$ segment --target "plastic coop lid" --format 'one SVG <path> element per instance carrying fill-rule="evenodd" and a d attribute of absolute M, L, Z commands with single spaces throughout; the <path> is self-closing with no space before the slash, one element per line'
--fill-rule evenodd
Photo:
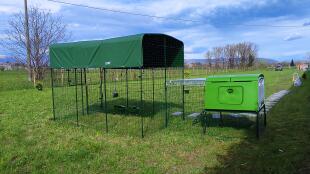
<path fill-rule="evenodd" d="M 250 81 L 257 81 L 259 79 L 264 77 L 264 75 L 262 74 L 240 74 L 236 75 L 218 75 L 210 76 L 207 78 L 207 82 L 227 82 Z"/>
<path fill-rule="evenodd" d="M 205 86 L 205 84 L 206 78 L 193 78 L 191 79 L 184 79 L 170 80 L 167 82 L 167 86 L 178 86 L 182 85 L 187 86 Z"/>

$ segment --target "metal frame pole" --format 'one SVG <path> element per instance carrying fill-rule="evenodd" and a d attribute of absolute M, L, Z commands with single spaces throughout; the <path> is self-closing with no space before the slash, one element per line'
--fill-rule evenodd
<path fill-rule="evenodd" d="M 220 126 L 223 127 L 223 117 L 222 112 L 219 112 L 220 116 Z"/>
<path fill-rule="evenodd" d="M 107 104 L 107 100 L 106 89 L 107 91 L 106 82 L 106 70 L 104 67 L 103 71 L 104 75 L 104 99 L 105 99 L 104 103 L 105 107 L 104 106 L 105 110 L 105 117 L 106 129 L 107 134 L 108 132 L 108 113 L 107 109 L 108 111 Z"/>
<path fill-rule="evenodd" d="M 128 111 L 129 103 L 129 98 L 128 83 L 128 71 L 127 67 L 125 71 L 126 81 L 126 107 Z"/>
<path fill-rule="evenodd" d="M 266 108 L 265 104 L 263 105 L 264 111 L 264 125 L 266 128 L 267 124 L 267 120 L 266 116 L 267 116 L 266 112 Z"/>
<path fill-rule="evenodd" d="M 75 84 L 76 98 L 76 110 L 77 122 L 77 126 L 79 126 L 79 122 L 78 111 L 78 99 L 77 88 L 78 82 L 77 84 L 77 79 L 76 68 L 74 69 L 75 75 Z"/>
<path fill-rule="evenodd" d="M 261 107 L 260 107 L 258 111 L 253 111 L 247 110 L 249 111 L 243 110 L 227 110 L 211 109 L 204 109 L 204 112 L 207 113 L 208 111 L 211 112 L 230 112 L 245 113 L 251 113 L 256 114 L 256 136 L 258 140 L 260 136 L 260 116 L 261 118 L 260 111 L 265 107 L 263 106 Z"/>
<path fill-rule="evenodd" d="M 80 74 L 81 88 L 81 93 L 82 107 L 82 115 L 86 114 L 84 112 L 84 99 L 83 84 L 83 73 L 81 68 L 80 70 Z"/>
<path fill-rule="evenodd" d="M 207 126 L 207 111 L 202 111 L 201 115 L 202 113 L 202 118 L 203 120 L 202 119 L 203 129 L 203 134 L 207 133 L 206 132 Z"/>
<path fill-rule="evenodd" d="M 154 70 L 152 67 L 152 93 L 153 91 L 152 98 L 152 119 L 154 117 L 155 113 L 155 85 L 154 74 Z"/>
<path fill-rule="evenodd" d="M 102 68 L 99 69 L 100 79 L 100 107 L 103 108 L 103 99 L 102 84 L 103 84 L 102 81 L 103 77 L 102 76 Z"/>
<path fill-rule="evenodd" d="M 70 70 L 68 68 L 67 71 L 67 80 L 70 87 L 71 85 L 70 74 Z"/>
<path fill-rule="evenodd" d="M 184 68 L 183 66 L 182 68 L 182 77 L 183 81 L 182 86 L 182 111 L 183 109 L 182 119 L 185 120 L 185 98 L 184 89 L 185 91 L 184 82 Z M 183 65 L 184 66 L 184 62 Z"/>
<path fill-rule="evenodd" d="M 259 112 L 260 111 L 256 112 L 256 136 L 258 139 L 260 135 L 258 134 L 260 134 L 259 130 L 260 132 L 259 127 Z"/>
<path fill-rule="evenodd" d="M 164 86 L 165 90 L 164 88 L 165 92 L 165 126 L 167 129 L 168 125 L 168 110 L 167 95 L 167 83 L 166 85 L 167 81 L 167 62 L 166 58 L 167 60 L 166 53 L 166 38 L 164 38 L 164 61 L 165 65 L 164 74 L 165 83 Z"/>
<path fill-rule="evenodd" d="M 88 116 L 89 112 L 89 108 L 88 95 L 88 88 L 87 79 L 86 72 L 86 68 L 84 68 L 84 81 L 86 93 L 86 112 Z"/>
<path fill-rule="evenodd" d="M 143 109 L 143 95 L 142 93 L 143 89 L 142 78 L 143 80 L 142 73 L 142 68 L 140 68 L 140 108 L 141 124 L 141 135 L 143 139 L 144 137 L 144 125 L 143 112 L 142 107 Z"/>
<path fill-rule="evenodd" d="M 55 113 L 55 109 L 54 94 L 54 86 L 53 79 L 54 81 L 53 74 L 53 68 L 51 68 L 51 80 L 52 94 L 52 99 L 53 113 L 53 118 L 55 122 L 56 118 Z"/>

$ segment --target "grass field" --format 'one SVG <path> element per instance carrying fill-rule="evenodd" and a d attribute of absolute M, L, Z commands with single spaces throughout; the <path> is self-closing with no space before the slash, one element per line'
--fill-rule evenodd
<path fill-rule="evenodd" d="M 304 173 L 309 172 L 310 154 L 310 128 L 309 124 L 310 104 L 310 80 L 306 81 L 301 88 L 291 88 L 291 83 L 292 74 L 296 70 L 287 70 L 280 72 L 265 70 L 261 71 L 250 71 L 241 73 L 264 73 L 266 80 L 266 95 L 268 96 L 277 91 L 289 88 L 293 91 L 277 104 L 268 115 L 268 126 L 260 140 L 256 140 L 253 127 L 241 128 L 232 126 L 216 127 L 210 127 L 206 135 L 201 135 L 201 130 L 186 121 L 172 120 L 168 128 L 153 133 L 143 139 L 138 137 L 124 136 L 112 133 L 108 134 L 99 129 L 94 129 L 90 126 L 77 127 L 71 124 L 65 124 L 52 121 L 51 92 L 50 88 L 45 88 L 42 92 L 32 89 L 32 85 L 26 82 L 26 75 L 22 72 L 0 72 L 0 173 Z"/>

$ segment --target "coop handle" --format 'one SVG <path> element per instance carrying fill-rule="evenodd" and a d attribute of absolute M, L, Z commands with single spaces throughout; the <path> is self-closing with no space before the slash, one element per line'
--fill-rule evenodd
<path fill-rule="evenodd" d="M 228 93 L 233 93 L 233 89 L 230 88 L 228 89 L 227 90 Z"/>

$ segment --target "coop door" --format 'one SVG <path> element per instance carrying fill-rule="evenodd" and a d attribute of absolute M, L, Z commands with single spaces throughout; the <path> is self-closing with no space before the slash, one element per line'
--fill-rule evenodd
<path fill-rule="evenodd" d="M 243 87 L 241 86 L 221 86 L 223 87 L 219 87 L 219 91 L 218 96 L 219 103 L 224 104 L 233 105 L 237 105 L 242 104 L 243 100 Z"/>

